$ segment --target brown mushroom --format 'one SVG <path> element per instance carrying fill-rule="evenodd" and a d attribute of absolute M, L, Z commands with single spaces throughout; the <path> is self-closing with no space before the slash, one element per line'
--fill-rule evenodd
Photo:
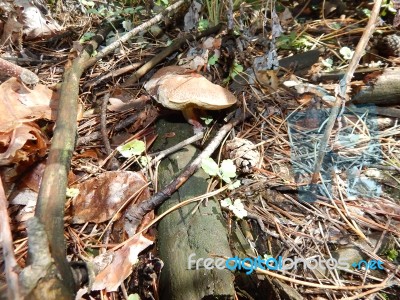
<path fill-rule="evenodd" d="M 194 110 L 198 109 L 203 110 L 220 110 L 231 106 L 237 102 L 236 97 L 228 90 L 218 85 L 212 83 L 202 76 L 178 66 L 171 66 L 162 68 L 154 74 L 154 75 L 144 86 L 148 93 L 153 97 L 162 105 L 167 108 L 175 110 L 181 110 L 188 122 L 196 127 L 201 127 L 200 123 L 196 120 Z"/>

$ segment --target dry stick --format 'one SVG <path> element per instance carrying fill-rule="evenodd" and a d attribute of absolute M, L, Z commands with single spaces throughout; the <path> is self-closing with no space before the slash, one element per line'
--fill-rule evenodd
<path fill-rule="evenodd" d="M 113 78 L 125 74 L 134 70 L 141 66 L 144 62 L 136 62 L 138 63 L 133 63 L 128 65 L 124 67 L 122 67 L 116 70 L 113 70 L 108 73 L 99 76 L 95 78 L 90 80 L 82 86 L 84 87 L 82 88 L 88 88 L 93 87 L 100 83 L 102 83 L 112 77 Z"/>
<path fill-rule="evenodd" d="M 115 251 L 120 248 L 129 243 L 139 235 L 147 230 L 171 212 L 187 205 L 194 202 L 201 201 L 204 199 L 209 198 L 215 196 L 224 191 L 228 188 L 228 185 L 225 186 L 217 190 L 210 192 L 206 194 L 194 197 L 183 201 L 166 210 L 166 211 L 159 215 L 145 226 L 128 239 L 112 248 L 111 251 Z"/>
<path fill-rule="evenodd" d="M 92 58 L 85 62 L 84 68 L 94 65 L 98 61 L 107 55 L 111 53 L 121 45 L 121 43 L 127 42 L 127 41 L 140 32 L 156 24 L 161 21 L 164 16 L 173 11 L 177 9 L 186 2 L 189 0 L 180 0 L 165 9 L 165 10 L 148 21 L 136 27 L 130 31 L 114 42 L 98 52 L 96 56 Z"/>
<path fill-rule="evenodd" d="M 90 58 L 92 53 L 105 38 L 105 37 L 111 29 L 112 24 L 97 34 L 84 50 L 79 57 L 74 60 L 66 69 L 64 73 L 64 81 L 62 85 L 55 131 L 45 170 L 43 175 L 36 208 L 35 213 L 38 218 L 45 228 L 49 239 L 50 246 L 55 263 L 63 281 L 70 291 L 74 291 L 76 287 L 73 278 L 72 272 L 66 257 L 64 235 L 64 214 L 65 198 L 67 183 L 67 175 L 70 167 L 71 159 L 75 146 L 77 127 L 76 123 L 77 113 L 77 101 L 79 93 L 79 80 L 85 69 L 93 65 L 99 60 L 112 51 L 122 42 L 127 40 L 135 34 L 160 21 L 163 15 L 177 8 L 185 2 L 181 0 L 176 3 L 154 18 L 131 31 L 122 38 L 99 52 L 96 57 Z"/>
<path fill-rule="evenodd" d="M 163 60 L 168 56 L 179 49 L 184 43 L 194 41 L 192 40 L 197 40 L 205 36 L 208 36 L 219 31 L 222 25 L 218 25 L 203 31 L 196 35 L 191 34 L 187 34 L 184 36 L 173 41 L 173 43 L 164 49 L 159 53 L 142 66 L 125 81 L 121 86 L 126 87 L 132 86 L 134 84 L 150 70 L 156 65 Z"/>
<path fill-rule="evenodd" d="M 4 59 L 0 58 L 0 72 L 1 70 L 3 74 L 10 76 L 16 77 L 26 84 L 36 84 L 40 81 L 37 75 L 31 71 L 27 69 L 21 67 Z"/>
<path fill-rule="evenodd" d="M 145 214 L 151 211 L 160 205 L 166 200 L 181 186 L 185 183 L 188 179 L 199 167 L 203 159 L 210 156 L 216 149 L 220 144 L 231 129 L 244 118 L 240 117 L 235 119 L 221 127 L 221 128 L 213 139 L 202 152 L 199 156 L 198 156 L 189 164 L 185 168 L 179 176 L 172 181 L 161 191 L 152 196 L 149 200 L 143 202 L 137 207 L 133 216 L 133 223 L 137 222 L 140 223 L 142 219 Z"/>
<path fill-rule="evenodd" d="M 233 16 L 233 0 L 228 0 L 227 5 L 227 25 L 228 31 L 231 35 L 233 32 L 234 21 Z"/>
<path fill-rule="evenodd" d="M 376 0 L 371 13 L 371 16 L 360 40 L 353 55 L 352 59 L 349 65 L 346 73 L 339 83 L 339 85 L 335 87 L 336 100 L 331 110 L 324 135 L 320 143 L 320 150 L 316 162 L 311 182 L 311 184 L 316 184 L 319 179 L 323 161 L 329 140 L 335 121 L 339 114 L 340 109 L 345 103 L 346 89 L 350 82 L 356 68 L 363 54 L 363 52 L 375 27 L 375 25 L 379 12 L 382 0 Z"/>
<path fill-rule="evenodd" d="M 39 192 L 37 205 L 35 211 L 35 215 L 43 225 L 46 231 L 49 242 L 51 253 L 61 277 L 61 280 L 71 293 L 75 292 L 75 284 L 70 266 L 66 258 L 64 235 L 64 213 L 67 182 L 67 178 L 70 166 L 72 154 L 74 150 L 77 130 L 77 113 L 78 109 L 79 81 L 84 69 L 85 63 L 112 27 L 110 25 L 100 31 L 87 46 L 80 56 L 68 64 L 65 69 L 61 90 L 58 109 L 58 116 L 50 150 L 48 157 Z"/>
<path fill-rule="evenodd" d="M 107 109 L 107 105 L 110 97 L 110 93 L 109 92 L 104 95 L 101 108 L 100 125 L 102 138 L 106 153 L 108 156 L 112 151 L 111 146 L 108 138 L 106 114 Z"/>
<path fill-rule="evenodd" d="M 4 259 L 5 267 L 5 271 L 7 283 L 7 291 L 8 299 L 21 299 L 18 281 L 18 265 L 14 255 L 14 250 L 12 236 L 9 221 L 9 217 L 7 211 L 7 199 L 4 191 L 3 184 L 1 178 L 0 179 L 0 235 L 2 238 L 2 250 Z"/>
<path fill-rule="evenodd" d="M 152 159 L 151 164 L 153 165 L 165 157 L 179 150 L 185 146 L 193 143 L 203 138 L 204 134 L 203 132 L 200 132 L 195 135 L 171 147 L 165 150 L 155 153 L 150 154 L 150 156 L 156 156 Z"/>

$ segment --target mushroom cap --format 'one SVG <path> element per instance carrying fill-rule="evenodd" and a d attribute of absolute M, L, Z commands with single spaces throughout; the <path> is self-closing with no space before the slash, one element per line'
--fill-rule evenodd
<path fill-rule="evenodd" d="M 145 85 L 145 89 L 161 104 L 165 107 L 175 110 L 183 110 L 187 108 L 198 108 L 210 110 L 218 110 L 226 108 L 236 103 L 237 99 L 230 91 L 218 85 L 212 83 L 202 76 L 194 73 L 188 73 L 184 68 L 176 66 L 161 68 Z"/>

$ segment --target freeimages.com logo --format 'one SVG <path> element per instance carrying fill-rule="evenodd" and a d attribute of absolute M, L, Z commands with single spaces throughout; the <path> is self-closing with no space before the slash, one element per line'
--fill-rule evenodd
<path fill-rule="evenodd" d="M 228 269 L 232 271 L 239 270 L 245 270 L 247 274 L 251 274 L 255 269 L 278 271 L 283 271 L 296 269 L 300 267 L 311 270 L 320 269 L 347 269 L 351 266 L 359 270 L 364 268 L 370 270 L 383 270 L 383 262 L 379 260 L 361 260 L 350 264 L 347 259 L 339 258 L 338 260 L 334 258 L 330 258 L 326 260 L 318 256 L 310 258 L 283 258 L 280 256 L 277 258 L 272 257 L 266 258 L 259 256 L 255 258 L 240 258 L 237 256 L 226 259 L 222 258 L 201 258 L 195 259 L 196 254 L 192 253 L 188 258 L 188 269 L 195 269 L 197 270 L 201 268 L 207 269 L 211 269 L 215 268 L 220 269 Z"/>

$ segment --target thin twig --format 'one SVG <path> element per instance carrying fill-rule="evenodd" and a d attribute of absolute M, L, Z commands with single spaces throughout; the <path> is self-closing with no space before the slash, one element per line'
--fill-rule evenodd
<path fill-rule="evenodd" d="M 129 87 L 133 85 L 150 70 L 156 65 L 170 55 L 176 51 L 185 43 L 190 42 L 194 40 L 197 40 L 205 36 L 208 36 L 219 31 L 222 26 L 218 25 L 201 32 L 196 35 L 191 34 L 187 34 L 184 36 L 173 41 L 169 46 L 165 48 L 159 53 L 142 66 L 125 81 L 121 86 L 124 87 Z"/>
<path fill-rule="evenodd" d="M 100 125 L 102 138 L 106 153 L 108 156 L 112 151 L 111 146 L 108 138 L 106 114 L 107 109 L 107 105 L 110 97 L 110 93 L 109 92 L 104 95 L 102 103 L 101 108 Z"/>
<path fill-rule="evenodd" d="M 195 135 L 171 147 L 162 151 L 156 153 L 150 154 L 150 156 L 154 156 L 156 157 L 151 160 L 151 165 L 153 165 L 165 157 L 179 150 L 187 145 L 191 144 L 203 138 L 204 134 L 203 132 L 200 132 Z"/>
<path fill-rule="evenodd" d="M 185 168 L 179 176 L 172 181 L 161 191 L 152 196 L 149 200 L 140 203 L 132 216 L 132 219 L 137 222 L 141 221 L 144 215 L 154 209 L 160 205 L 167 199 L 181 186 L 185 183 L 188 179 L 199 167 L 203 159 L 210 156 L 217 148 L 225 137 L 233 127 L 243 120 L 243 117 L 238 117 L 221 127 L 221 128 L 210 143 L 207 146 L 200 155 L 196 158 L 188 165 Z"/>
<path fill-rule="evenodd" d="M 85 69 L 93 65 L 98 61 L 103 58 L 107 55 L 111 53 L 121 45 L 121 43 L 124 43 L 140 32 L 156 24 L 161 21 L 164 16 L 177 9 L 186 2 L 189 0 L 180 0 L 165 9 L 165 10 L 148 21 L 136 27 L 114 42 L 109 45 L 98 52 L 96 56 L 90 59 L 85 63 L 84 67 Z"/>
<path fill-rule="evenodd" d="M 345 102 L 346 90 L 350 82 L 356 68 L 363 54 L 363 52 L 376 25 L 376 21 L 378 16 L 382 0 L 376 0 L 371 13 L 371 16 L 360 40 L 353 55 L 352 59 L 344 76 L 335 89 L 336 99 L 335 103 L 331 110 L 324 135 L 320 143 L 320 150 L 316 162 L 311 182 L 312 184 L 316 184 L 319 180 L 320 174 L 328 143 L 332 130 L 341 108 L 344 107 Z"/>
<path fill-rule="evenodd" d="M 167 215 L 173 211 L 174 211 L 191 203 L 215 196 L 224 191 L 228 188 L 228 184 L 219 189 L 211 192 L 188 199 L 178 203 L 161 214 L 154 219 L 128 239 L 111 249 L 113 251 L 114 251 L 122 247 L 127 244 L 132 240 L 136 238 L 136 237 L 150 228 L 159 221 Z"/>

